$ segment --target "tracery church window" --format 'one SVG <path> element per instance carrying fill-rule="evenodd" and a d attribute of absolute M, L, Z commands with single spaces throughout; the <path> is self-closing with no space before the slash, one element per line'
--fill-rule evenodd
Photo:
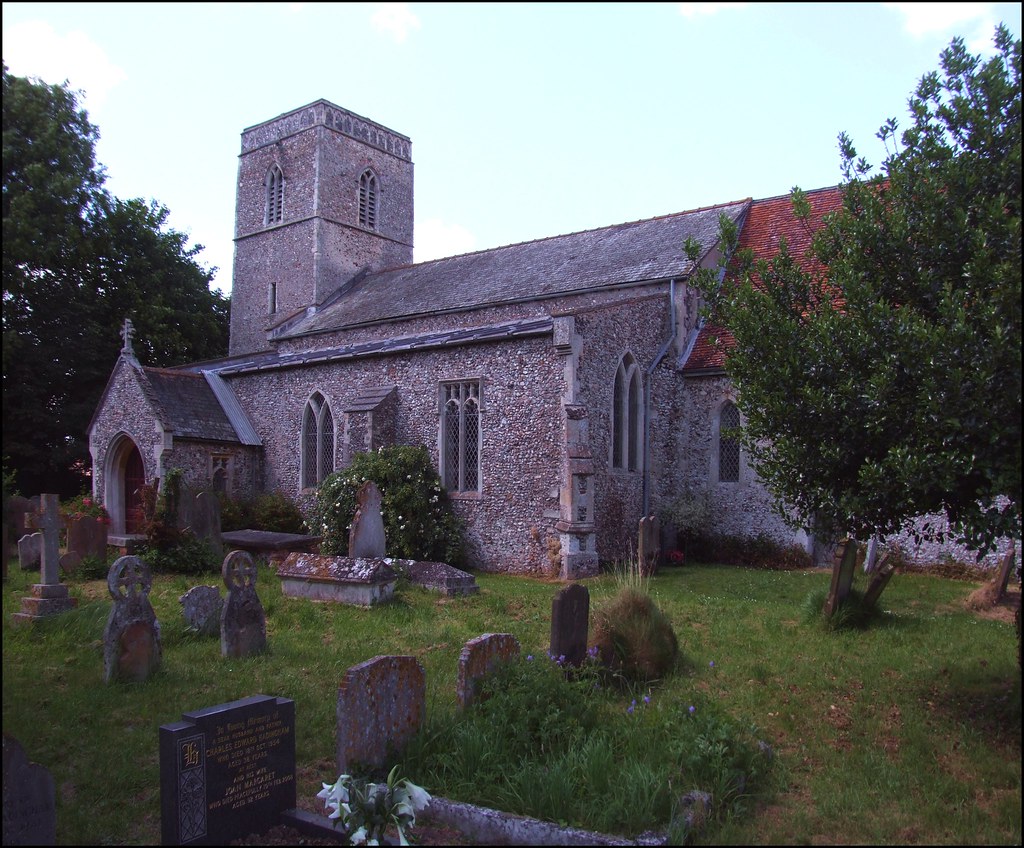
<path fill-rule="evenodd" d="M 265 224 L 269 225 L 283 222 L 283 208 L 284 178 L 283 173 L 278 165 L 274 163 L 268 171 L 265 181 L 266 197 Z"/>
<path fill-rule="evenodd" d="M 307 403 L 302 418 L 300 476 L 302 489 L 316 486 L 333 471 L 335 448 L 335 433 L 334 420 L 329 405 L 321 393 L 315 392 Z"/>
<path fill-rule="evenodd" d="M 210 460 L 211 472 L 211 482 L 213 491 L 220 493 L 228 493 L 230 489 L 230 471 L 231 457 L 227 455 L 216 454 L 211 456 Z"/>
<path fill-rule="evenodd" d="M 480 414 L 480 381 L 443 384 L 441 391 L 440 439 L 441 443 L 442 480 L 448 492 L 472 492 L 480 490 L 480 453 L 481 437 Z"/>
<path fill-rule="evenodd" d="M 739 482 L 740 462 L 740 444 L 737 432 L 740 426 L 740 414 L 736 405 L 728 401 L 721 409 L 719 416 L 718 449 L 718 482 Z"/>
<path fill-rule="evenodd" d="M 359 224 L 370 229 L 377 229 L 377 203 L 378 191 L 377 178 L 373 171 L 368 169 L 360 176 L 359 191 Z"/>
<path fill-rule="evenodd" d="M 643 428 L 642 392 L 640 370 L 633 357 L 628 352 L 621 359 L 616 372 L 613 394 L 612 459 L 613 468 L 635 471 L 640 469 L 643 446 Z"/>

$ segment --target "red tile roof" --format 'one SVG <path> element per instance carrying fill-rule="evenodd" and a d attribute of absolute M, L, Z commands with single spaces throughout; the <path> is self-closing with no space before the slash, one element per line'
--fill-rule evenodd
<path fill-rule="evenodd" d="M 754 260 L 773 258 L 778 249 L 780 237 L 785 236 L 791 254 L 809 271 L 818 264 L 806 256 L 813 234 L 822 227 L 823 216 L 840 208 L 842 204 L 841 190 L 838 186 L 805 192 L 810 208 L 810 216 L 803 221 L 794 215 L 790 194 L 752 202 L 741 231 L 737 248 L 752 250 Z M 726 351 L 733 345 L 733 335 L 721 326 L 706 325 L 701 329 L 691 352 L 683 365 L 683 372 L 694 372 L 709 369 L 721 369 L 724 365 Z"/>

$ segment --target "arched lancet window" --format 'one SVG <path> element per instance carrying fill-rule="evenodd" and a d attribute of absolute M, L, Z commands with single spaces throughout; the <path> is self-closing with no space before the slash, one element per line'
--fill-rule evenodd
<path fill-rule="evenodd" d="M 359 185 L 359 224 L 370 229 L 376 229 L 377 223 L 377 211 L 378 183 L 377 178 L 373 171 L 368 169 L 361 175 Z"/>
<path fill-rule="evenodd" d="M 441 431 L 442 451 L 442 478 L 448 492 L 480 491 L 480 385 L 478 381 L 442 385 Z"/>
<path fill-rule="evenodd" d="M 301 437 L 301 464 L 300 475 L 302 488 L 314 487 L 333 471 L 335 448 L 335 435 L 334 420 L 329 405 L 320 393 L 316 391 L 308 401 L 303 414 Z"/>
<path fill-rule="evenodd" d="M 283 222 L 284 175 L 278 164 L 273 164 L 268 171 L 265 180 L 266 197 L 265 224 L 269 225 Z"/>
<path fill-rule="evenodd" d="M 730 401 L 724 404 L 720 411 L 719 418 L 718 449 L 718 482 L 739 482 L 740 462 L 740 442 L 738 436 L 738 430 L 740 426 L 740 414 L 736 405 Z"/>
<path fill-rule="evenodd" d="M 627 353 L 621 359 L 616 372 L 613 392 L 612 467 L 633 471 L 640 470 L 643 445 L 643 423 L 642 387 L 639 367 L 631 355 Z"/>

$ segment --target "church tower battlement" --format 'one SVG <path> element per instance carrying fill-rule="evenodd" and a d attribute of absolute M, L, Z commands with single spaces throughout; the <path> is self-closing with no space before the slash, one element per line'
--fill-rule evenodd
<path fill-rule="evenodd" d="M 412 263 L 413 247 L 413 168 L 410 138 L 321 99 L 243 131 L 238 168 L 229 354 L 234 355 L 267 349 L 267 330 L 299 308 L 319 303 L 365 267 L 375 270 Z"/>

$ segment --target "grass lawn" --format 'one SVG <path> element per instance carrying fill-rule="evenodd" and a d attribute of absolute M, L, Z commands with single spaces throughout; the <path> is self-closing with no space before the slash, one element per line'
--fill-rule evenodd
<path fill-rule="evenodd" d="M 678 673 L 650 690 L 653 702 L 713 701 L 738 722 L 753 723 L 777 752 L 770 786 L 738 815 L 699 837 L 708 844 L 893 843 L 1021 844 L 1021 690 L 1014 625 L 966 610 L 963 601 L 976 584 L 915 574 L 897 574 L 881 599 L 887 615 L 870 630 L 828 633 L 804 619 L 803 600 L 830 580 L 828 571 L 765 572 L 709 564 L 662 570 L 650 583 L 651 593 L 675 626 L 684 658 Z M 548 646 L 551 602 L 560 585 L 522 578 L 477 575 L 481 592 L 472 598 L 447 599 L 414 587 L 401 588 L 394 603 L 368 610 L 283 597 L 272 571 L 261 565 L 258 587 L 268 618 L 269 653 L 245 660 L 223 660 L 217 638 L 202 638 L 185 631 L 178 597 L 194 584 L 221 584 L 218 577 L 157 576 L 151 598 L 161 624 L 164 661 L 160 672 L 144 684 L 103 685 L 102 635 L 111 604 L 104 581 L 70 581 L 79 609 L 28 628 L 12 628 L 11 618 L 37 574 L 21 571 L 13 561 L 3 595 L 3 729 L 17 737 L 30 757 L 55 775 L 59 844 L 155 844 L 160 840 L 158 728 L 189 711 L 259 693 L 295 699 L 299 805 L 318 812 L 321 781 L 334 781 L 336 688 L 347 668 L 379 654 L 415 654 L 427 670 L 428 713 L 454 710 L 457 657 L 465 641 L 486 632 L 512 632 L 526 651 L 544 652 Z M 613 577 L 588 579 L 592 612 L 615 593 Z M 425 787 L 443 796 L 445 787 Z"/>

